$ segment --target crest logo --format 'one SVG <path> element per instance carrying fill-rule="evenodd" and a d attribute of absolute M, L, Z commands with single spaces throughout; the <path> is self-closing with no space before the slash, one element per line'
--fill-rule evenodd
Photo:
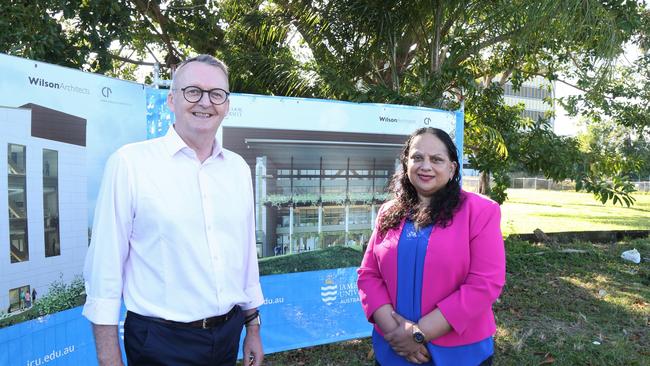
<path fill-rule="evenodd" d="M 325 280 L 323 285 L 321 287 L 321 298 L 324 303 L 329 306 L 336 301 L 338 292 L 338 286 L 334 282 L 331 275 L 328 275 Z"/>

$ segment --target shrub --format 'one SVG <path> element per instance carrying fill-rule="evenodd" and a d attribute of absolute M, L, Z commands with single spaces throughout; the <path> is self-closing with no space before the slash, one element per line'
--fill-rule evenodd
<path fill-rule="evenodd" d="M 35 303 L 36 313 L 40 316 L 50 314 L 75 307 L 83 304 L 85 291 L 83 278 L 80 276 L 75 276 L 71 282 L 67 285 L 61 278 L 50 285 L 48 293 L 44 296 L 37 300 L 36 305 Z"/>

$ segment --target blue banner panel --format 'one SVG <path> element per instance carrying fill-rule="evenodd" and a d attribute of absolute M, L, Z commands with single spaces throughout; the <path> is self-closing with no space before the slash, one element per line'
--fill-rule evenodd
<path fill-rule="evenodd" d="M 262 322 L 261 333 L 265 354 L 370 336 L 372 329 L 361 309 L 356 282 L 357 278 L 356 267 L 266 276 L 261 277 L 261 283 L 266 303 L 260 307 Z M 240 359 L 243 348 L 240 347 Z"/>
<path fill-rule="evenodd" d="M 357 276 L 355 267 L 337 269 L 266 276 L 261 276 L 261 283 L 266 303 L 259 308 L 262 318 L 262 340 L 265 354 L 370 336 L 372 330 L 361 309 L 356 284 Z M 23 366 L 57 365 L 92 366 L 97 365 L 96 355 L 91 325 L 81 314 L 82 307 L 72 309 L 0 329 L 0 365 Z M 120 343 L 123 352 L 123 325 L 126 311 L 123 307 L 119 325 Z M 242 357 L 243 344 L 238 357 Z M 245 334 L 245 330 L 242 335 L 242 344 Z"/>
<path fill-rule="evenodd" d="M 32 366 L 49 365 L 97 365 L 94 343 L 90 323 L 81 314 L 81 307 L 71 309 L 5 328 L 0 329 L 0 365 Z"/>

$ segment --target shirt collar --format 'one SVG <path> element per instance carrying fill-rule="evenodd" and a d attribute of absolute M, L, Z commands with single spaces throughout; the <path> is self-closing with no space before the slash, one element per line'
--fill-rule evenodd
<path fill-rule="evenodd" d="M 176 155 L 179 152 L 183 152 L 195 156 L 194 151 L 190 148 L 187 145 L 178 134 L 175 130 L 174 126 L 172 124 L 163 138 L 164 142 L 169 155 L 172 156 Z M 210 158 L 223 157 L 223 150 L 219 141 L 215 136 L 212 152 Z"/>

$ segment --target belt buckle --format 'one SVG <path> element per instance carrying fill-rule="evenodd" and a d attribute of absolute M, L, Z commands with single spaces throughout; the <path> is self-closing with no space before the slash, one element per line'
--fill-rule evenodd
<path fill-rule="evenodd" d="M 202 328 L 204 329 L 208 329 L 207 324 L 207 318 L 204 318 L 202 321 Z"/>

